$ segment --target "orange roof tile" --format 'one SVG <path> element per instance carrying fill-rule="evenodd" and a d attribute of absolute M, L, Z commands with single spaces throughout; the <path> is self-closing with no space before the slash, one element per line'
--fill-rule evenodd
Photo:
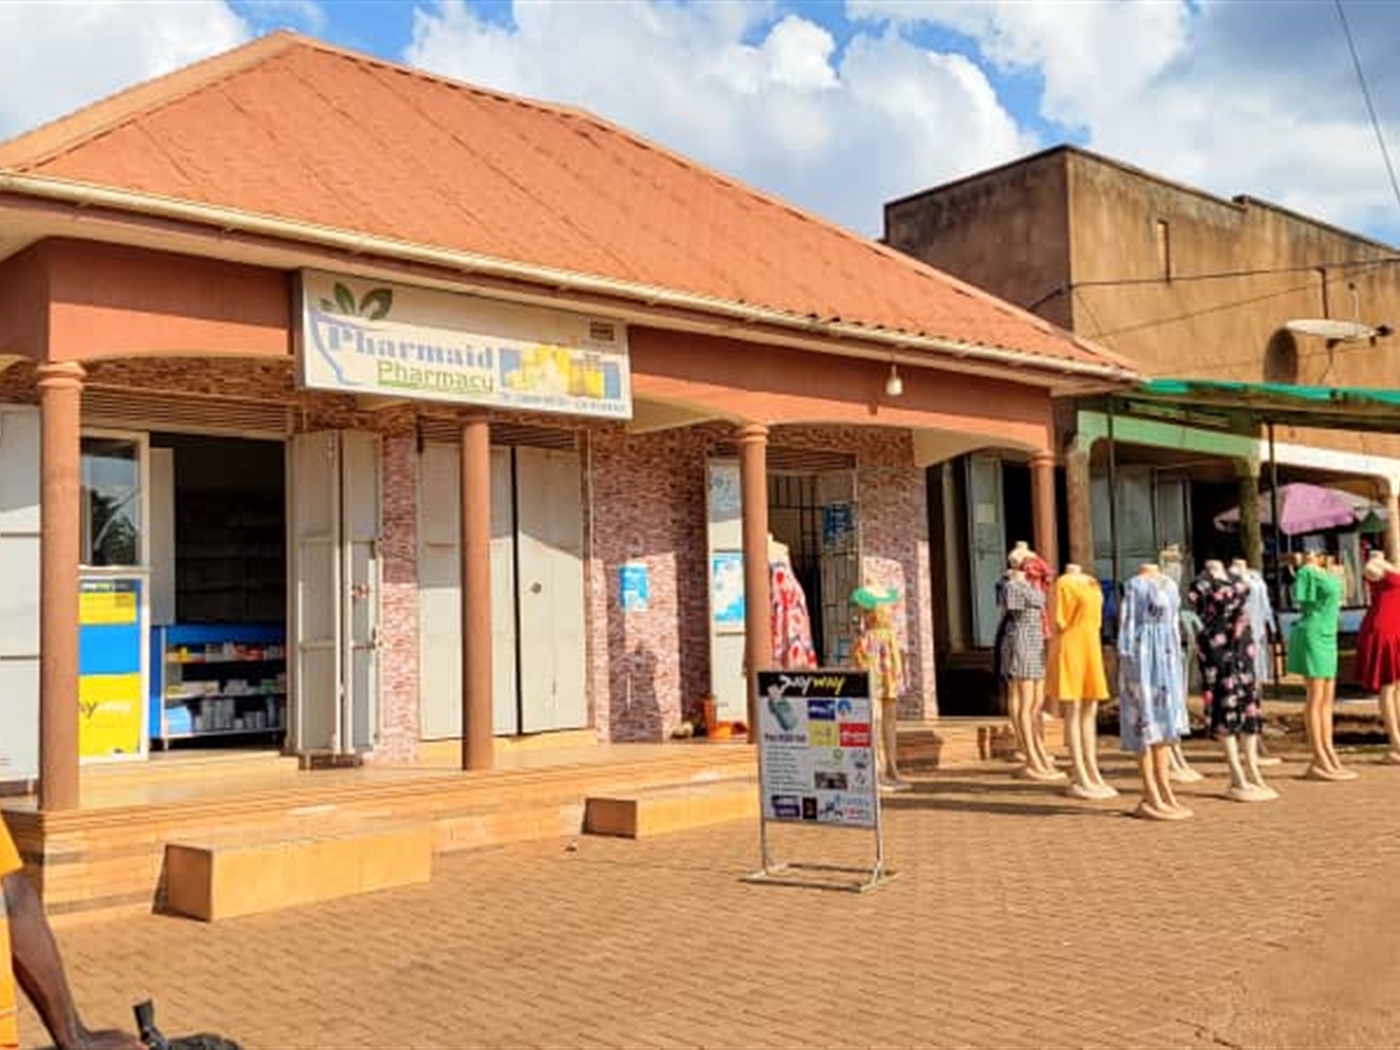
<path fill-rule="evenodd" d="M 717 173 L 585 112 L 487 91 L 283 32 L 135 87 L 0 145 L 0 169 L 185 200 L 456 251 L 665 288 L 816 319 L 1004 349 L 1075 364 L 1125 366 L 1125 361 L 961 281 Z"/>

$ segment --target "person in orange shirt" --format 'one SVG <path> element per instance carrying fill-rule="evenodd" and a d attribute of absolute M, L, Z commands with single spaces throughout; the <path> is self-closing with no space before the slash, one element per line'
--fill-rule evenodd
<path fill-rule="evenodd" d="M 22 861 L 2 817 L 0 821 L 0 925 L 0 1050 L 18 1050 L 16 978 L 40 1015 L 58 1050 L 144 1050 L 144 1045 L 134 1036 L 122 1031 L 89 1031 L 82 1023 L 68 987 L 58 949 L 37 893 L 22 870 Z"/>

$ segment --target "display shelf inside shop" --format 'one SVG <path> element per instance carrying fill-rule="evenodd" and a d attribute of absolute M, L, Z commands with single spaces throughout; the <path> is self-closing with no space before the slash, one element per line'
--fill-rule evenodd
<path fill-rule="evenodd" d="M 287 689 L 285 628 L 279 624 L 184 625 L 159 626 L 152 629 L 150 713 L 153 739 L 166 744 L 174 740 L 213 736 L 281 734 L 285 730 Z"/>

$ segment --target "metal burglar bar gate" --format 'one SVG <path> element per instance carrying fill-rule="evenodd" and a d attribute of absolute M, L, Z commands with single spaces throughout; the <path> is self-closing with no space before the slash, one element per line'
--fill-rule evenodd
<path fill-rule="evenodd" d="M 758 700 L 761 870 L 747 877 L 747 881 L 866 892 L 895 876 L 885 867 L 876 764 L 874 710 L 870 674 L 846 669 L 813 669 L 797 671 L 764 671 L 756 674 Z M 791 861 L 775 863 L 769 848 L 768 823 L 801 825 L 874 832 L 874 862 L 870 867 Z"/>

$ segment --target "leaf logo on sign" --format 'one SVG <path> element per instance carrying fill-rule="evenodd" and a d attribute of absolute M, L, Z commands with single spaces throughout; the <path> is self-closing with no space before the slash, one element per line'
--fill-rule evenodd
<path fill-rule="evenodd" d="M 370 320 L 382 319 L 389 314 L 393 303 L 393 292 L 391 288 L 382 287 L 371 289 L 357 302 L 354 294 L 348 286 L 342 282 L 337 281 L 333 288 L 334 301 L 323 297 L 319 301 L 320 309 L 327 313 L 358 317 Z"/>

